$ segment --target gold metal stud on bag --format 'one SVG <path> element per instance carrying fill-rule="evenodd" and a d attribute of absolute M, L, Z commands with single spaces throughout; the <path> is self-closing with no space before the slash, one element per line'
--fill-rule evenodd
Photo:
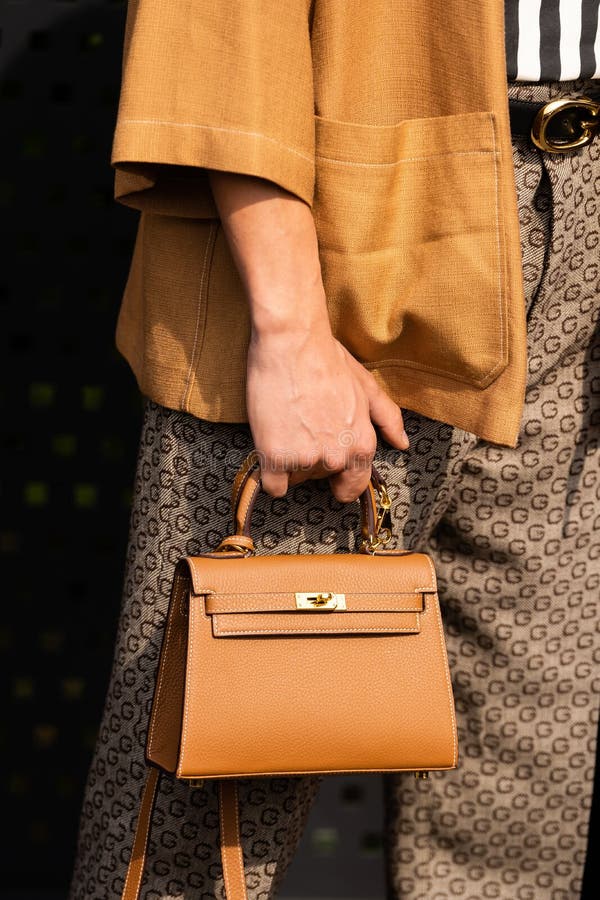
<path fill-rule="evenodd" d="M 192 783 L 218 780 L 222 855 L 227 900 L 246 900 L 245 878 L 238 829 L 237 777 L 359 772 L 414 772 L 416 778 L 426 778 L 429 770 L 451 769 L 457 766 L 458 750 L 453 698 L 433 563 L 427 554 L 386 547 L 392 535 L 391 502 L 386 486 L 374 467 L 369 486 L 360 497 L 361 536 L 359 553 L 257 555 L 250 531 L 252 510 L 260 488 L 260 470 L 256 454 L 250 454 L 235 477 L 232 492 L 234 531 L 213 550 L 180 559 L 175 569 L 146 745 L 149 768 L 123 900 L 137 900 L 159 772 L 165 772 Z M 307 691 L 302 673 L 319 673 L 319 691 Z"/>

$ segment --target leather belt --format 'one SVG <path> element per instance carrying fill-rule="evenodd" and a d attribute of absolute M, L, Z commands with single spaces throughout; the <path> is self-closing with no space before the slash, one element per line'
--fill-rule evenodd
<path fill-rule="evenodd" d="M 558 98 L 544 103 L 516 100 L 509 97 L 509 110 L 512 136 L 528 136 L 534 145 L 545 152 L 554 153 L 567 152 L 589 144 L 600 129 L 600 101 L 586 96 L 570 98 Z"/>

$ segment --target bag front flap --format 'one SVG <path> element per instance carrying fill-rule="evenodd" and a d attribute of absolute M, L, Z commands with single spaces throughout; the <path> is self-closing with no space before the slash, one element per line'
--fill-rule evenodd
<path fill-rule="evenodd" d="M 419 632 L 419 617 L 423 610 L 423 593 L 436 592 L 435 573 L 428 555 L 418 553 L 401 555 L 375 556 L 364 554 L 319 554 L 258 556 L 238 558 L 188 557 L 193 593 L 203 600 L 205 613 L 211 618 L 214 637 L 270 634 L 312 634 L 374 632 Z"/>

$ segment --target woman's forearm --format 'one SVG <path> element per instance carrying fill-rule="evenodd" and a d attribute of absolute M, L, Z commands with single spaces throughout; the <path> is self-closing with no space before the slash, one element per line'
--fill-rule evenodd
<path fill-rule="evenodd" d="M 312 212 L 305 202 L 266 179 L 235 173 L 210 170 L 209 177 L 214 197 L 233 257 L 245 287 L 249 303 L 253 330 L 257 332 L 288 332 L 328 326 L 326 301 L 321 276 L 317 238 Z"/>
<path fill-rule="evenodd" d="M 341 501 L 354 500 L 367 486 L 376 447 L 375 423 L 383 435 L 395 448 L 404 449 L 409 446 L 399 407 L 380 389 L 373 376 L 334 338 L 329 321 L 318 250 L 318 242 L 312 213 L 307 203 L 269 181 L 250 176 L 212 171 L 209 177 L 222 224 L 249 301 L 252 327 L 248 351 L 246 394 L 248 418 L 256 449 L 261 456 L 261 478 L 264 489 L 275 497 L 284 495 L 289 485 L 307 478 L 329 477 L 333 494 Z"/>

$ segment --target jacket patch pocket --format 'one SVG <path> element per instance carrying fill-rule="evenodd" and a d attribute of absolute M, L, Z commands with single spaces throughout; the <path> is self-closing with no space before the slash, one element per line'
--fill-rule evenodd
<path fill-rule="evenodd" d="M 400 366 L 423 370 L 483 388 L 490 384 L 508 364 L 504 248 L 495 121 L 492 112 L 473 113 L 405 120 L 389 126 L 362 125 L 316 116 L 316 183 L 313 210 L 318 237 L 323 278 L 334 333 L 349 350 L 369 368 Z"/>

